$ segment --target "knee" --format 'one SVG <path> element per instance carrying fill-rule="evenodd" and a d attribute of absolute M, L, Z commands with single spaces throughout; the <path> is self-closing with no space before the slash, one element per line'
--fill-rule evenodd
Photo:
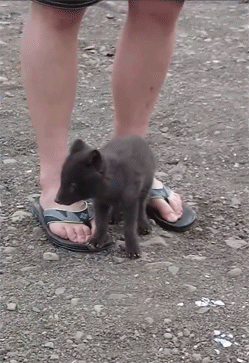
<path fill-rule="evenodd" d="M 162 25 L 162 26 L 169 27 L 174 26 L 178 18 L 185 0 L 156 0 L 152 1 L 148 0 L 142 0 L 138 1 L 134 0 L 129 0 L 129 17 L 135 20 L 138 20 L 144 18 L 149 19 Z"/>
<path fill-rule="evenodd" d="M 84 13 L 84 9 L 78 10 L 68 10 L 60 9 L 49 6 L 43 5 L 36 3 L 32 3 L 30 13 L 30 17 L 34 19 L 38 23 L 42 23 L 58 31 L 70 29 L 79 26 L 81 20 Z"/>

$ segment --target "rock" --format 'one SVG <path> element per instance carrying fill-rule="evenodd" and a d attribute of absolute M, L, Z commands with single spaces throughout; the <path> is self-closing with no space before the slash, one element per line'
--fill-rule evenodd
<path fill-rule="evenodd" d="M 174 275 L 176 275 L 178 273 L 179 269 L 178 267 L 173 265 L 174 266 L 169 266 L 168 269 L 168 271 Z"/>
<path fill-rule="evenodd" d="M 12 216 L 11 217 L 12 222 L 20 222 L 27 218 L 31 218 L 32 216 L 32 214 L 28 212 L 20 210 L 21 211 L 18 211 L 14 212 Z"/>
<path fill-rule="evenodd" d="M 230 277 L 237 277 L 241 275 L 242 274 L 242 270 L 239 268 L 235 268 L 227 272 L 227 275 Z"/>
<path fill-rule="evenodd" d="M 17 308 L 17 304 L 15 303 L 8 303 L 7 306 L 7 310 L 11 311 L 15 311 Z"/>
<path fill-rule="evenodd" d="M 174 337 L 172 340 L 172 341 L 176 347 L 179 347 L 180 345 L 180 343 L 177 337 Z"/>
<path fill-rule="evenodd" d="M 64 293 L 65 291 L 65 287 L 59 287 L 61 288 L 58 288 L 55 290 L 55 294 L 58 295 L 60 295 Z"/>
<path fill-rule="evenodd" d="M 114 256 L 113 259 L 113 261 L 119 264 L 123 262 L 124 262 L 125 259 L 123 258 L 118 257 Z"/>
<path fill-rule="evenodd" d="M 155 270 L 159 269 L 163 269 L 167 268 L 173 264 L 170 262 L 164 261 L 160 261 L 162 262 L 155 262 L 146 264 L 145 267 L 147 267 L 149 269 L 155 269 Z"/>
<path fill-rule="evenodd" d="M 164 336 L 166 339 L 172 339 L 173 337 L 174 336 L 170 333 L 165 333 Z"/>
<path fill-rule="evenodd" d="M 198 314 L 203 314 L 209 311 L 211 309 L 208 307 L 202 307 L 198 310 Z"/>
<path fill-rule="evenodd" d="M 54 354 L 51 355 L 50 359 L 53 360 L 59 360 L 59 355 L 54 353 Z"/>
<path fill-rule="evenodd" d="M 209 357 L 205 357 L 204 359 L 203 357 L 202 363 L 210 363 L 211 361 Z"/>
<path fill-rule="evenodd" d="M 229 237 L 226 241 L 225 239 L 226 244 L 232 248 L 237 249 L 238 249 L 247 245 L 247 242 L 242 239 L 238 239 L 233 237 Z"/>
<path fill-rule="evenodd" d="M 99 315 L 100 317 L 100 314 L 102 310 L 104 307 L 103 305 L 94 305 L 94 309 L 96 312 L 98 317 Z"/>
<path fill-rule="evenodd" d="M 167 133 L 169 129 L 169 127 L 165 126 L 164 126 L 160 128 L 160 131 L 163 133 Z"/>
<path fill-rule="evenodd" d="M 75 334 L 74 338 L 76 341 L 80 341 L 82 338 L 84 334 L 82 331 L 77 331 Z"/>
<path fill-rule="evenodd" d="M 2 83 L 8 81 L 8 78 L 1 76 L 0 77 L 0 83 Z"/>
<path fill-rule="evenodd" d="M 59 261 L 60 258 L 59 257 L 56 253 L 49 252 L 45 252 L 44 254 L 43 252 L 43 260 L 48 261 Z"/>
<path fill-rule="evenodd" d="M 36 238 L 40 238 L 40 237 L 44 236 L 44 232 L 42 228 L 38 226 L 36 227 L 34 227 L 33 230 L 33 236 Z"/>
<path fill-rule="evenodd" d="M 156 178 L 161 179 L 167 179 L 168 178 L 168 174 L 164 172 L 156 172 L 155 175 Z"/>
<path fill-rule="evenodd" d="M 206 259 L 206 257 L 197 255 L 188 255 L 183 257 L 186 259 L 194 260 L 198 261 L 202 261 Z"/>
<path fill-rule="evenodd" d="M 165 348 L 164 351 L 164 355 L 168 355 L 166 356 L 171 355 L 171 349 L 167 348 Z"/>
<path fill-rule="evenodd" d="M 10 254 L 14 252 L 15 251 L 15 247 L 4 247 L 3 249 L 3 253 L 8 254 Z"/>
<path fill-rule="evenodd" d="M 172 321 L 172 320 L 168 318 L 165 318 L 164 320 L 164 324 L 168 325 L 173 322 Z"/>
<path fill-rule="evenodd" d="M 231 205 L 232 207 L 237 209 L 241 203 L 239 199 L 237 197 L 233 197 L 231 200 Z"/>
<path fill-rule="evenodd" d="M 54 349 L 54 343 L 52 342 L 48 342 L 44 344 L 44 347 L 52 349 Z"/>
<path fill-rule="evenodd" d="M 201 361 L 202 359 L 201 354 L 195 353 L 193 353 L 192 356 L 193 357 L 195 361 Z"/>
<path fill-rule="evenodd" d="M 15 159 L 10 158 L 8 159 L 4 159 L 3 162 L 4 165 L 12 164 L 17 163 L 17 160 Z"/>
<path fill-rule="evenodd" d="M 186 327 L 183 331 L 183 335 L 186 337 L 188 337 L 190 334 L 190 332 Z"/>
<path fill-rule="evenodd" d="M 197 288 L 195 286 L 188 284 L 184 284 L 183 286 L 187 288 L 188 292 L 192 293 L 192 292 L 196 291 Z"/>
<path fill-rule="evenodd" d="M 175 355 L 179 353 L 179 349 L 177 348 L 173 348 L 172 350 L 172 354 L 176 354 Z"/>
<path fill-rule="evenodd" d="M 78 298 L 72 298 L 71 301 L 71 306 L 73 307 L 77 306 L 80 299 Z"/>
<path fill-rule="evenodd" d="M 145 320 L 148 324 L 153 324 L 154 323 L 154 319 L 150 317 L 146 317 Z"/>
<path fill-rule="evenodd" d="M 118 294 L 112 293 L 114 294 L 110 294 L 108 297 L 109 300 L 121 300 L 127 297 L 127 295 L 123 294 Z"/>
<path fill-rule="evenodd" d="M 165 247 L 169 246 L 167 244 L 162 237 L 158 236 L 152 238 L 147 241 L 141 243 L 141 245 L 147 247 L 145 246 L 156 245 L 161 245 Z"/>

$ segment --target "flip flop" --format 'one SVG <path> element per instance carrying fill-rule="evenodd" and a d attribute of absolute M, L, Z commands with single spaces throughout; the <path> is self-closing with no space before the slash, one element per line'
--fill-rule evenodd
<path fill-rule="evenodd" d="M 73 212 L 57 209 L 50 209 L 44 210 L 41 206 L 39 201 L 39 197 L 33 198 L 32 207 L 32 212 L 36 218 L 37 218 L 49 239 L 55 246 L 64 248 L 71 251 L 84 252 L 95 252 L 103 250 L 108 248 L 112 244 L 108 237 L 107 238 L 105 244 L 102 248 L 95 251 L 90 250 L 87 243 L 77 243 L 60 237 L 53 233 L 49 228 L 49 223 L 61 222 L 65 223 L 84 224 L 91 228 L 90 220 L 93 218 L 92 214 L 89 210 L 86 202 L 86 206 L 84 210 L 77 212 Z"/>
<path fill-rule="evenodd" d="M 179 232 L 183 232 L 187 230 L 192 226 L 196 219 L 196 215 L 194 211 L 187 205 L 183 205 L 183 213 L 180 219 L 175 222 L 169 222 L 162 218 L 157 208 L 154 206 L 147 204 L 146 210 L 149 217 L 154 220 L 158 225 L 164 229 Z M 172 191 L 170 188 L 164 186 L 163 188 L 159 189 L 151 189 L 149 199 L 163 199 L 169 203 L 168 199 Z"/>

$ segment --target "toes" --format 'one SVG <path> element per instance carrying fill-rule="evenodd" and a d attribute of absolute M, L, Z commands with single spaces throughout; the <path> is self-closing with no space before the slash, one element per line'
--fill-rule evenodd
<path fill-rule="evenodd" d="M 51 231 L 52 232 L 56 235 L 64 239 L 67 239 L 73 242 L 82 243 L 86 243 L 89 239 L 90 238 L 92 233 L 90 228 L 87 226 L 83 224 L 79 224 L 73 225 L 75 224 L 58 223 L 54 223 L 49 225 L 49 227 Z"/>

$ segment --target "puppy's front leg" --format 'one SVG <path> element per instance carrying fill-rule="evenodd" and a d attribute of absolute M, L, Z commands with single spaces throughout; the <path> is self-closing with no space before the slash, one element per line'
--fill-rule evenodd
<path fill-rule="evenodd" d="M 126 249 L 126 253 L 129 258 L 139 258 L 141 253 L 137 235 L 137 228 L 138 212 L 139 204 L 137 200 L 128 200 L 130 201 L 125 201 L 123 206 L 124 222 L 124 229 L 125 239 Z"/>
<path fill-rule="evenodd" d="M 89 240 L 88 245 L 90 249 L 95 250 L 101 249 L 104 245 L 106 241 L 107 231 L 109 222 L 109 218 L 110 206 L 106 204 L 97 202 L 94 203 L 96 229 L 94 234 L 92 238 Z"/>

